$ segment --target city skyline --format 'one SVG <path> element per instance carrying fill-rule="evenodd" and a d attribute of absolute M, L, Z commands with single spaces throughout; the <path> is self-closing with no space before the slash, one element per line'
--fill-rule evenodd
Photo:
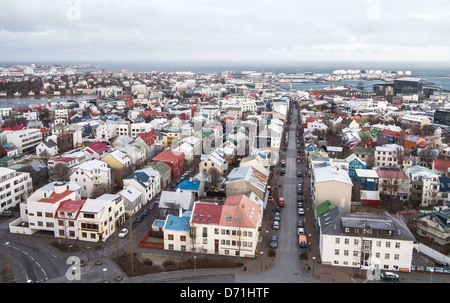
<path fill-rule="evenodd" d="M 313 3 L 305 1 L 232 1 L 212 3 L 204 0 L 189 1 L 171 0 L 162 2 L 151 2 L 138 0 L 128 1 L 43 0 L 35 1 L 23 0 L 3 3 L 3 8 L 0 14 L 1 61 L 98 60 L 126 61 L 131 60 L 233 60 L 368 61 L 450 61 L 450 47 L 446 34 L 450 12 L 450 3 L 438 0 L 428 1 L 426 6 L 419 2 L 372 0 L 363 1 L 347 0 L 338 2 L 322 1 Z"/>

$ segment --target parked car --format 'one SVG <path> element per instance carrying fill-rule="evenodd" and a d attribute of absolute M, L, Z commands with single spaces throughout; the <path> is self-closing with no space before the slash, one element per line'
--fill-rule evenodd
<path fill-rule="evenodd" d="M 298 229 L 297 227 L 297 234 L 300 235 L 304 235 L 305 233 L 305 231 L 303 227 L 299 227 Z"/>
<path fill-rule="evenodd" d="M 142 216 L 146 216 L 148 213 L 148 208 L 147 208 L 143 210 L 142 215 Z"/>
<path fill-rule="evenodd" d="M 298 208 L 298 214 L 302 216 L 302 215 L 306 214 L 304 212 L 304 209 L 302 208 Z"/>
<path fill-rule="evenodd" d="M 140 215 L 136 217 L 135 221 L 137 222 L 141 222 L 143 218 L 142 215 Z"/>
<path fill-rule="evenodd" d="M 279 221 L 275 220 L 273 223 L 273 229 L 279 230 L 278 229 L 280 228 Z"/>
<path fill-rule="evenodd" d="M 297 171 L 297 177 L 301 177 L 302 175 L 301 171 Z"/>
<path fill-rule="evenodd" d="M 303 208 L 303 202 L 298 202 L 297 205 L 298 208 Z"/>
<path fill-rule="evenodd" d="M 269 247 L 272 248 L 277 248 L 278 244 L 277 236 L 276 235 L 272 235 L 269 243 Z"/>
<path fill-rule="evenodd" d="M 280 216 L 280 212 L 275 212 L 274 219 L 274 220 L 279 221 L 280 221 L 281 217 Z"/>
<path fill-rule="evenodd" d="M 301 220 L 300 219 L 297 223 L 297 227 L 304 227 L 304 222 Z"/>
<path fill-rule="evenodd" d="M 297 198 L 298 203 L 299 202 L 303 202 L 303 198 L 300 194 Z"/>
<path fill-rule="evenodd" d="M 392 272 L 385 272 L 380 274 L 380 278 L 385 281 L 397 281 L 399 280 L 399 276 L 396 274 Z"/>
<path fill-rule="evenodd" d="M 11 211 L 3 211 L 0 215 L 2 217 L 9 217 L 13 216 L 13 212 Z"/>
<path fill-rule="evenodd" d="M 123 228 L 119 234 L 118 236 L 121 238 L 125 237 L 128 233 L 130 231 L 126 228 Z"/>
<path fill-rule="evenodd" d="M 282 168 L 280 170 L 280 175 L 284 175 L 285 174 L 285 170 L 286 169 Z"/>

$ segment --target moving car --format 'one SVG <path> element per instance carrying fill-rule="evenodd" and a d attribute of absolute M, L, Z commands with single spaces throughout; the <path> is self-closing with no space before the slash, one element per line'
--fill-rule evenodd
<path fill-rule="evenodd" d="M 272 235 L 271 239 L 269 243 L 269 247 L 272 248 L 277 248 L 278 244 L 277 236 L 276 235 Z"/>
<path fill-rule="evenodd" d="M 380 276 L 381 279 L 387 281 L 397 281 L 399 280 L 399 276 L 396 274 L 392 272 L 383 272 L 385 273 L 381 273 Z"/>
<path fill-rule="evenodd" d="M 130 231 L 126 228 L 123 228 L 119 234 L 118 236 L 121 238 L 125 237 L 128 233 Z"/>

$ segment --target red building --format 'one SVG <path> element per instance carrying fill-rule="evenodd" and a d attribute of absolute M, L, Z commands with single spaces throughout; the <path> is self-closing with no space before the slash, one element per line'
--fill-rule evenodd
<path fill-rule="evenodd" d="M 164 162 L 171 167 L 171 179 L 173 180 L 179 177 L 184 170 L 185 161 L 185 157 L 184 153 L 175 151 L 167 150 L 165 150 L 153 158 L 154 159 L 151 160 L 155 162 L 160 161 Z"/>

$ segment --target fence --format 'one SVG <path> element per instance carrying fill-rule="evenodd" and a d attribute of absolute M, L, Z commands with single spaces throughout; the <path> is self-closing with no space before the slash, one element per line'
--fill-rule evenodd
<path fill-rule="evenodd" d="M 433 259 L 445 264 L 450 264 L 450 257 L 447 256 L 421 243 L 417 243 L 414 247 L 417 251 L 426 255 Z M 450 267 L 446 267 L 432 266 L 427 266 L 413 265 L 412 267 L 412 271 L 425 272 L 430 272 L 450 274 Z"/>

